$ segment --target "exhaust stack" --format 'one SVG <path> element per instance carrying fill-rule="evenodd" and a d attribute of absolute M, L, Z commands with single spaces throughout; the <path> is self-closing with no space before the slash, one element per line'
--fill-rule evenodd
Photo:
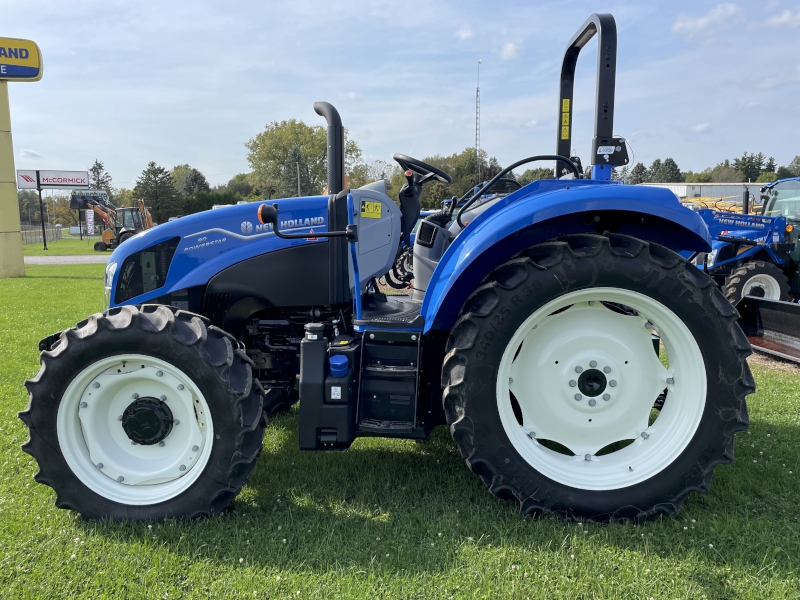
<path fill-rule="evenodd" d="M 327 102 L 315 102 L 314 107 L 315 112 L 326 119 L 328 125 L 327 132 L 327 156 L 328 194 L 336 194 L 342 191 L 344 187 L 344 132 L 340 115 L 335 107 Z"/>

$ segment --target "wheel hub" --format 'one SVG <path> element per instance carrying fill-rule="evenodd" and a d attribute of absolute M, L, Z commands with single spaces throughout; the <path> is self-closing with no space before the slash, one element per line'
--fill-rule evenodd
<path fill-rule="evenodd" d="M 126 408 L 122 416 L 122 426 L 125 433 L 130 440 L 141 445 L 151 445 L 159 443 L 167 437 L 172 430 L 174 422 L 172 411 L 166 403 L 154 397 L 144 397 L 137 399 Z"/>
<path fill-rule="evenodd" d="M 603 372 L 596 369 L 590 369 L 583 372 L 578 379 L 578 388 L 581 392 L 583 394 L 589 397 L 595 397 L 601 394 L 605 391 L 607 384 L 607 380 Z"/>

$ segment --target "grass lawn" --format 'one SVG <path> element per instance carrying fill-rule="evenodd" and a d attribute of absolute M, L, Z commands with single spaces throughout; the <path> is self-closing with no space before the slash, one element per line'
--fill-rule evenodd
<path fill-rule="evenodd" d="M 2 598 L 397 598 L 798 598 L 800 590 L 800 369 L 788 366 L 781 372 L 763 360 L 753 366 L 759 392 L 750 398 L 751 431 L 738 434 L 734 465 L 717 468 L 709 495 L 692 494 L 677 519 L 661 517 L 639 526 L 572 523 L 549 517 L 521 518 L 510 504 L 494 498 L 467 469 L 446 430 L 441 429 L 426 443 L 360 438 L 347 453 L 299 453 L 296 410 L 271 422 L 258 468 L 229 513 L 213 519 L 161 524 L 85 523 L 74 513 L 54 508 L 53 490 L 33 482 L 34 461 L 18 448 L 28 435 L 16 414 L 28 401 L 21 381 L 38 371 L 37 340 L 102 308 L 102 265 L 28 267 L 26 279 L 0 280 L 0 591 Z"/>
<path fill-rule="evenodd" d="M 42 243 L 27 244 L 23 246 L 23 250 L 24 256 L 63 256 L 104 254 L 94 251 L 93 247 L 94 243 L 100 239 L 99 237 L 86 237 L 82 240 L 77 236 L 74 237 L 65 235 L 62 239 L 48 243 L 48 250 L 44 251 Z M 110 254 L 110 252 L 106 252 L 105 254 Z"/>

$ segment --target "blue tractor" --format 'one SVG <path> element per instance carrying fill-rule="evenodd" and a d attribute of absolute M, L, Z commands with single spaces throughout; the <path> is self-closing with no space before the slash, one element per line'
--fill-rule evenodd
<path fill-rule="evenodd" d="M 715 279 L 725 295 L 734 305 L 747 295 L 777 301 L 800 300 L 800 176 L 770 183 L 762 188 L 760 202 L 751 207 L 745 197 L 743 214 L 704 210 L 698 211 L 707 224 L 713 239 L 712 250 L 704 260 L 709 274 Z"/>
<path fill-rule="evenodd" d="M 412 246 L 413 287 L 401 296 L 385 296 L 377 283 L 401 257 L 420 213 L 420 191 L 429 181 L 450 182 L 450 175 L 422 161 L 396 153 L 408 180 L 395 201 L 380 181 L 358 189 L 343 189 L 343 126 L 335 107 L 320 101 L 314 109 L 328 120 L 328 195 L 246 204 L 192 215 L 139 234 L 113 251 L 105 270 L 107 309 L 41 341 L 41 370 L 26 383 L 31 399 L 20 415 L 31 435 L 23 447 L 40 465 L 35 479 L 55 489 L 58 505 L 90 518 L 153 520 L 217 514 L 232 502 L 256 467 L 269 414 L 299 401 L 299 446 L 304 451 L 345 451 L 359 435 L 424 440 L 436 426 L 447 425 L 468 466 L 496 496 L 513 502 L 523 514 L 542 512 L 599 520 L 639 520 L 663 511 L 674 516 L 690 491 L 708 492 L 715 465 L 733 460 L 734 434 L 749 425 L 745 399 L 755 388 L 745 359 L 751 349 L 737 323 L 737 313 L 708 276 L 677 253 L 711 251 L 711 239 L 701 216 L 683 207 L 669 190 L 623 185 L 611 178 L 612 168 L 628 163 L 624 140 L 613 133 L 617 35 L 612 15 L 592 15 L 568 43 L 561 72 L 556 154 L 532 156 L 507 167 L 463 204 L 451 203 L 422 220 Z M 598 37 L 597 100 L 590 178 L 584 178 L 571 151 L 574 71 L 580 51 L 594 35 Z M 557 176 L 502 195 L 490 189 L 513 168 L 538 160 L 557 161 Z"/>

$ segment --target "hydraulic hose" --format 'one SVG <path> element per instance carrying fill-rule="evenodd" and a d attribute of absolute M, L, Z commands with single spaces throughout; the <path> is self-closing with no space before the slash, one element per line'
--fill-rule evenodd
<path fill-rule="evenodd" d="M 577 178 L 581 176 L 576 166 L 572 161 L 565 157 L 557 155 L 537 155 L 516 162 L 502 170 L 488 182 L 476 193 L 472 196 L 460 210 L 457 215 L 456 219 L 462 230 L 465 226 L 461 219 L 461 215 L 481 196 L 505 175 L 514 169 L 524 164 L 536 161 L 547 160 L 552 160 L 566 164 Z M 466 193 L 465 195 L 459 201 L 466 197 Z"/>

